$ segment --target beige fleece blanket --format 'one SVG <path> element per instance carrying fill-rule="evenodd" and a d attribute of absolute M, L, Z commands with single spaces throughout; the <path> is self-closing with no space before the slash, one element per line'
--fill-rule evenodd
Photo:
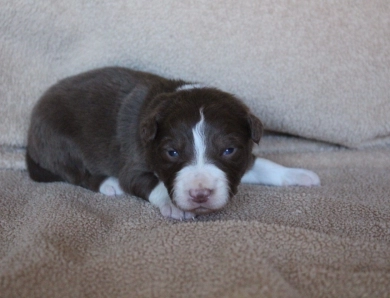
<path fill-rule="evenodd" d="M 98 1 L 92 0 L 46 1 L 0 0 L 0 144 L 24 145 L 30 110 L 43 91 L 59 79 L 92 68 L 109 65 L 127 66 L 172 77 L 198 81 L 235 93 L 249 104 L 269 129 L 353 147 L 390 144 L 390 6 L 387 0 L 357 1 L 294 1 L 220 0 L 214 1 L 132 0 Z"/>
<path fill-rule="evenodd" d="M 290 166 L 306 167 L 316 171 L 322 179 L 322 186 L 310 188 L 296 187 L 241 186 L 238 194 L 225 210 L 190 221 L 182 222 L 164 219 L 156 208 L 137 198 L 126 196 L 111 198 L 63 183 L 42 184 L 31 182 L 23 169 L 17 169 L 22 155 L 18 152 L 12 158 L 14 170 L 0 169 L 0 297 L 258 297 L 390 297 L 390 187 L 388 170 L 390 166 L 390 149 L 363 151 L 341 150 L 327 145 L 302 143 L 286 138 L 266 138 L 258 150 L 264 156 Z"/>

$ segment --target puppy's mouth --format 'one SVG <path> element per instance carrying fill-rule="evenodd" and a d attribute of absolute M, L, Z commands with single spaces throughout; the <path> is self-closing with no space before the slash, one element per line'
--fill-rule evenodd
<path fill-rule="evenodd" d="M 230 189 L 228 181 L 224 172 L 216 166 L 208 163 L 209 164 L 191 165 L 183 167 L 177 174 L 172 187 L 171 198 L 174 203 L 179 209 L 197 214 L 205 214 L 217 211 L 223 208 L 229 200 L 230 196 Z"/>
<path fill-rule="evenodd" d="M 219 211 L 224 208 L 227 204 L 231 196 L 229 192 L 221 191 L 217 191 L 214 189 L 208 192 L 210 192 L 209 196 L 204 196 L 202 195 L 197 197 L 189 195 L 192 192 L 188 191 L 184 191 L 181 196 L 178 192 L 175 192 L 176 195 L 171 196 L 171 200 L 176 207 L 184 211 L 191 212 L 197 214 L 206 214 Z M 222 189 L 225 190 L 225 188 Z"/>

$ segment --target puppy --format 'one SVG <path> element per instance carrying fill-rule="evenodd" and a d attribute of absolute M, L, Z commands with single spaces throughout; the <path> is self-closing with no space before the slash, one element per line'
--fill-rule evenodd
<path fill-rule="evenodd" d="M 239 183 L 259 183 L 271 185 L 319 185 L 319 177 L 309 170 L 287 168 L 264 159 L 253 157 L 252 152 L 253 143 L 259 143 L 263 129 L 260 120 L 251 113 L 246 105 L 230 94 L 216 89 L 178 80 L 170 80 L 151 74 L 123 68 L 112 67 L 90 71 L 62 80 L 46 91 L 33 109 L 28 135 L 26 161 L 29 174 L 33 180 L 41 182 L 63 181 L 111 196 L 126 193 L 141 197 L 159 208 L 163 216 L 178 219 L 186 219 L 223 208 L 236 193 Z"/>

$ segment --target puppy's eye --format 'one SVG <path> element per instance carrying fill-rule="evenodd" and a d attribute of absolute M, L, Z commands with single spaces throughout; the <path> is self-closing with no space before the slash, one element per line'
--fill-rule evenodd
<path fill-rule="evenodd" d="M 233 154 L 235 152 L 235 148 L 227 148 L 223 151 L 223 155 L 225 156 Z"/>
<path fill-rule="evenodd" d="M 178 157 L 179 155 L 179 153 L 175 150 L 168 150 L 167 153 L 170 157 Z"/>

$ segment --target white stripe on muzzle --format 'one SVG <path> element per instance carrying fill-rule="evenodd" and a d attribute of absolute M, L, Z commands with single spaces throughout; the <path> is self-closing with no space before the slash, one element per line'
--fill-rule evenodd
<path fill-rule="evenodd" d="M 227 179 L 225 173 L 212 163 L 212 161 L 207 159 L 207 145 L 205 132 L 206 126 L 203 109 L 200 109 L 200 120 L 192 130 L 193 138 L 193 146 L 194 158 L 184 167 L 177 173 L 174 185 L 174 193 L 173 198 L 180 209 L 187 210 L 193 210 L 199 208 L 204 211 L 210 210 L 210 211 L 222 208 L 227 202 L 229 198 L 229 192 Z M 200 198 L 193 195 L 197 193 L 208 193 L 207 200 L 203 202 L 198 202 Z"/>

